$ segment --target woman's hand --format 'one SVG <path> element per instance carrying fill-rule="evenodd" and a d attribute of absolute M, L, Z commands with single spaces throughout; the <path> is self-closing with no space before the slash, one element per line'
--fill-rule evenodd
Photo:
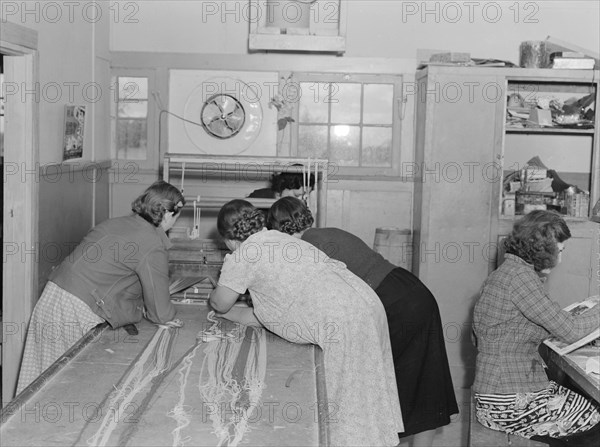
<path fill-rule="evenodd" d="M 183 327 L 183 321 L 179 319 L 175 319 L 162 324 L 157 325 L 159 326 L 169 328 L 179 328 Z"/>
<path fill-rule="evenodd" d="M 217 285 L 211 293 L 209 299 L 209 303 L 212 308 L 218 313 L 227 313 L 233 306 L 238 299 L 240 294 L 226 287 L 221 285 Z"/>
<path fill-rule="evenodd" d="M 233 322 L 251 326 L 257 326 L 262 327 L 262 325 L 256 317 L 254 313 L 253 308 L 249 307 L 244 304 L 240 304 L 232 307 L 229 311 L 225 313 L 221 313 L 215 312 L 215 316 L 226 319 Z"/>

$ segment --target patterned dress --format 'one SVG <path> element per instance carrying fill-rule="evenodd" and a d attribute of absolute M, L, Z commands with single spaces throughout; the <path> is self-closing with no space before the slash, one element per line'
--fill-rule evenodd
<path fill-rule="evenodd" d="M 250 291 L 256 316 L 268 329 L 290 342 L 316 344 L 324 351 L 326 392 L 328 404 L 327 413 L 331 445 L 338 446 L 390 446 L 399 444 L 398 433 L 404 430 L 398 396 L 385 311 L 378 297 L 368 285 L 345 268 L 344 264 L 329 258 L 309 243 L 277 231 L 264 230 L 251 236 L 233 253 L 226 256 L 218 284 L 240 293 Z M 315 410 L 306 408 L 307 414 Z"/>

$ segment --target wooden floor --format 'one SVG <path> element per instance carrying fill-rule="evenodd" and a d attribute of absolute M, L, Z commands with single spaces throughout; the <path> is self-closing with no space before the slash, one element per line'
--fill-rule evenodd
<path fill-rule="evenodd" d="M 89 445 L 88 441 L 95 436 L 109 413 L 110 431 L 98 445 L 163 446 L 173 445 L 177 424 L 171 413 L 180 399 L 183 360 L 195 345 L 198 332 L 211 326 L 206 319 L 207 307 L 203 304 L 178 304 L 178 317 L 184 321 L 184 328 L 178 329 L 171 348 L 169 367 L 146 387 L 135 394 L 131 401 L 121 407 L 115 407 L 111 397 L 123 384 L 156 332 L 156 327 L 147 322 L 139 323 L 139 335 L 130 336 L 123 330 L 104 330 L 92 341 L 24 401 L 16 400 L 3 409 L 0 433 L 3 447 Z M 239 445 L 286 446 L 306 446 L 327 445 L 327 429 L 318 410 L 318 400 L 324 392 L 319 350 L 310 345 L 291 344 L 261 329 L 266 336 L 267 360 L 265 383 L 260 402 L 248 420 L 248 429 Z M 229 408 L 220 408 L 202 399 L 198 390 L 200 371 L 208 343 L 203 343 L 196 352 L 191 365 L 185 395 L 184 407 L 191 423 L 179 432 L 186 446 L 216 446 L 218 441 L 213 426 L 215 411 L 224 419 L 232 415 Z M 231 343 L 243 343 L 242 339 Z"/>

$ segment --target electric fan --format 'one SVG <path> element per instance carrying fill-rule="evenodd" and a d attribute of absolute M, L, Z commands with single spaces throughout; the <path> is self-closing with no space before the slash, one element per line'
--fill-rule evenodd
<path fill-rule="evenodd" d="M 248 149 L 256 139 L 260 132 L 263 118 L 263 110 L 259 98 L 259 93 L 250 85 L 238 79 L 225 77 L 215 77 L 204 81 L 191 92 L 185 104 L 184 111 L 185 122 L 184 127 L 189 139 L 197 148 L 206 153 L 229 155 L 240 154 Z"/>
<path fill-rule="evenodd" d="M 201 111 L 201 122 L 206 132 L 215 137 L 221 139 L 225 139 L 230 138 L 238 134 L 243 127 L 245 122 L 245 111 L 243 105 L 234 97 L 228 94 L 217 94 L 208 98 L 204 104 Z"/>

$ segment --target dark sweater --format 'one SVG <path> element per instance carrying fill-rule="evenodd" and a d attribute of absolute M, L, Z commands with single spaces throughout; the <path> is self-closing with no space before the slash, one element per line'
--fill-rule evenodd
<path fill-rule="evenodd" d="M 84 301 L 95 313 L 106 320 L 114 328 L 142 320 L 142 310 L 145 306 L 147 318 L 156 323 L 165 323 L 175 316 L 175 306 L 170 302 L 168 264 L 168 249 L 171 244 L 163 230 L 154 226 L 139 216 L 132 216 L 109 219 L 94 227 L 74 250 L 49 277 L 50 281 Z"/>
<path fill-rule="evenodd" d="M 303 234 L 302 239 L 317 247 L 331 258 L 338 260 L 346 264 L 347 268 L 374 289 L 378 287 L 383 280 L 396 266 L 387 261 L 383 256 L 373 250 L 357 236 L 343 230 L 336 228 L 316 228 L 308 230 Z"/>
<path fill-rule="evenodd" d="M 248 198 L 276 198 L 275 195 L 274 191 L 270 188 L 263 188 L 255 190 L 246 197 Z"/>

